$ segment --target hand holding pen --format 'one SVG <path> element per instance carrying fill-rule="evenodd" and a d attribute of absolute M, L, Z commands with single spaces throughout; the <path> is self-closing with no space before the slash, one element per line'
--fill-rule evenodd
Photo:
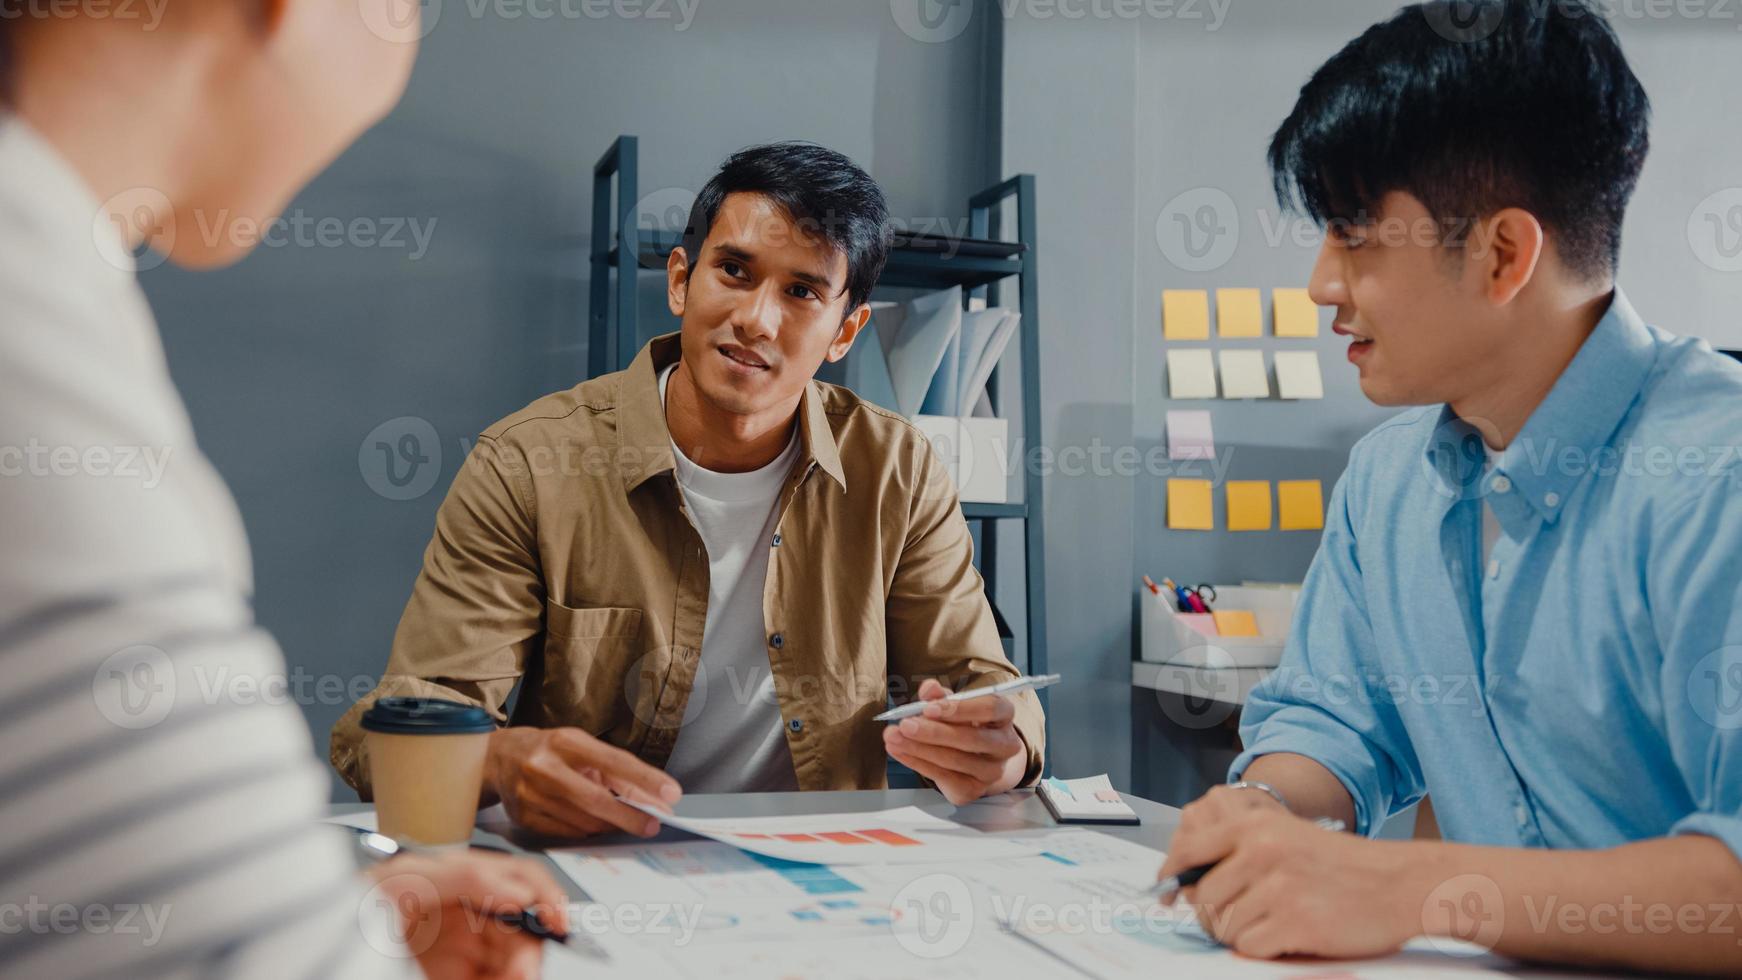
<path fill-rule="evenodd" d="M 1144 895 L 1167 899 L 1182 889 L 1195 885 L 1220 864 L 1219 860 L 1196 865 L 1180 872 L 1159 878 L 1156 883 L 1145 890 Z M 1314 825 L 1323 830 L 1339 834 L 1347 829 L 1344 821 L 1327 818 L 1320 818 L 1313 821 Z"/>
<path fill-rule="evenodd" d="M 483 844 L 461 849 L 432 849 L 353 827 L 358 848 L 371 862 L 366 870 L 376 889 L 405 919 L 405 942 L 429 977 L 485 976 L 534 980 L 540 975 L 543 941 L 555 942 L 592 959 L 608 961 L 609 957 L 590 935 L 568 932 L 567 895 L 542 864 Z M 502 928 L 465 927 L 481 909 Z"/>
<path fill-rule="evenodd" d="M 1057 674 L 1044 677 L 1029 677 L 953 694 L 934 678 L 923 681 L 916 701 L 880 714 L 875 719 L 894 722 L 882 731 L 887 755 L 932 781 L 951 803 L 959 805 L 1015 788 L 1028 769 L 1028 745 L 1014 727 L 1016 703 L 1010 695 L 1025 689 L 1044 687 L 1059 680 Z"/>
<path fill-rule="evenodd" d="M 1184 808 L 1163 864 L 1155 891 L 1180 895 L 1207 937 L 1243 955 L 1265 960 L 1293 953 L 1336 959 L 1364 958 L 1392 953 L 1423 930 L 1423 897 L 1434 888 L 1434 867 L 1422 865 L 1419 852 L 1398 842 L 1369 840 L 1355 833 L 1326 833 L 1340 825 L 1334 820 L 1313 821 L 1293 814 L 1276 791 L 1256 782 L 1216 787 Z M 1347 812 L 1326 815 L 1348 820 Z M 1181 883 L 1196 876 L 1196 884 Z"/>

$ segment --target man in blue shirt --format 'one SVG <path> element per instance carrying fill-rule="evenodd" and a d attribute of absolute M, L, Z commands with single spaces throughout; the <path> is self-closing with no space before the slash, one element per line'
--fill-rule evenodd
<path fill-rule="evenodd" d="M 1742 439 L 1742 369 L 1705 345 L 1646 326 L 1614 283 L 1623 213 L 1646 155 L 1649 103 L 1607 23 L 1588 6 L 1562 3 L 1438 2 L 1406 8 L 1354 41 L 1312 76 L 1269 149 L 1279 195 L 1329 229 L 1309 286 L 1317 303 L 1332 307 L 1367 396 L 1381 405 L 1425 405 L 1381 425 L 1357 444 L 1330 503 L 1323 543 L 1308 575 L 1282 666 L 1249 698 L 1231 781 L 1186 808 L 1163 874 L 1219 861 L 1186 895 L 1219 940 L 1250 956 L 1381 954 L 1419 936 L 1464 939 L 1512 957 L 1671 972 L 1742 972 Z M 1444 841 L 1363 840 L 1428 795 Z M 1311 819 L 1338 818 L 1356 834 L 1326 834 Z"/>

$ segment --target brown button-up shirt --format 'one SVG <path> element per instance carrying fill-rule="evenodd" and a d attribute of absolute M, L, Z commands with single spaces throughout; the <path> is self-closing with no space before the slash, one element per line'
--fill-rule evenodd
<path fill-rule="evenodd" d="M 380 684 L 333 727 L 331 763 L 366 800 L 372 796 L 359 716 L 377 697 L 404 694 L 443 697 L 477 703 L 510 724 L 579 727 L 662 768 L 682 735 L 686 706 L 697 676 L 709 595 L 709 559 L 682 501 L 657 376 L 681 355 L 676 334 L 652 340 L 629 367 L 535 402 L 486 430 L 450 486 Z M 843 388 L 812 381 L 798 411 L 803 453 L 781 490 L 764 591 L 765 646 L 799 787 L 806 790 L 882 788 L 887 764 L 877 714 L 889 700 L 908 701 L 927 676 L 962 691 L 1018 676 L 1004 656 L 953 484 L 922 434 L 901 417 L 864 402 Z M 1026 691 L 1017 698 L 1015 725 L 1029 750 L 1025 784 L 1040 776 L 1045 726 L 1037 697 Z M 522 684 L 510 719 L 505 705 L 517 681 Z M 703 710 L 734 710 L 735 704 L 707 704 Z"/>

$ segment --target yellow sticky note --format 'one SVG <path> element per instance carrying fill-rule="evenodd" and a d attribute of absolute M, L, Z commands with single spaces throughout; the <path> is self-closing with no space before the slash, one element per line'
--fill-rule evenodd
<path fill-rule="evenodd" d="M 1227 481 L 1225 488 L 1228 531 L 1244 531 L 1269 530 L 1272 525 L 1272 500 L 1270 483 L 1266 481 Z"/>
<path fill-rule="evenodd" d="M 1173 529 L 1196 530 L 1214 530 L 1211 481 L 1195 479 L 1170 479 L 1167 483 L 1167 516 L 1168 526 Z"/>
<path fill-rule="evenodd" d="M 1276 337 L 1301 338 L 1310 338 L 1319 336 L 1319 307 L 1312 301 L 1306 289 L 1294 288 L 1278 288 L 1273 291 L 1274 321 L 1274 332 Z"/>
<path fill-rule="evenodd" d="M 1299 480 L 1295 481 L 1279 481 L 1277 485 L 1278 507 L 1280 514 L 1280 530 L 1317 530 L 1323 527 L 1324 508 L 1321 482 L 1317 480 Z"/>
<path fill-rule="evenodd" d="M 1209 336 L 1209 313 L 1207 292 L 1203 290 L 1163 290 L 1164 338 L 1168 340 L 1207 340 Z"/>
<path fill-rule="evenodd" d="M 1219 635 L 1225 637 L 1258 637 L 1260 634 L 1254 612 L 1244 610 L 1214 610 L 1212 614 Z"/>
<path fill-rule="evenodd" d="M 1260 290 L 1253 288 L 1225 288 L 1217 290 L 1216 297 L 1219 335 L 1223 337 L 1240 338 L 1256 338 L 1262 336 L 1262 303 Z"/>

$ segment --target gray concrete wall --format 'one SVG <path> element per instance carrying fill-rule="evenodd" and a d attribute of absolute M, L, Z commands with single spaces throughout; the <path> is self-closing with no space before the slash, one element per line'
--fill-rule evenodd
<path fill-rule="evenodd" d="M 898 30 L 887 5 L 845 0 L 762 0 L 756 3 L 701 2 L 690 20 L 584 16 L 581 3 L 566 5 L 576 16 L 534 17 L 564 7 L 539 0 L 441 0 L 403 103 L 291 204 L 286 227 L 236 269 L 194 276 L 163 266 L 142 275 L 201 440 L 240 500 L 255 554 L 258 617 L 282 642 L 318 747 L 350 699 L 333 686 L 366 688 L 380 671 L 443 494 L 473 434 L 542 394 L 576 384 L 585 374 L 586 250 L 592 165 L 620 132 L 641 136 L 643 191 L 695 191 L 731 150 L 774 139 L 811 139 L 850 154 L 883 183 L 899 220 L 961 222 L 969 193 L 988 182 L 993 149 L 985 137 L 987 21 L 944 43 L 920 43 Z M 429 459 L 398 501 L 401 491 L 382 481 L 378 440 L 394 446 L 409 432 Z M 374 233 L 323 245 L 317 235 L 319 219 L 370 220 Z M 420 248 L 408 230 L 413 220 L 428 236 Z M 376 428 L 404 416 L 418 423 Z"/>

